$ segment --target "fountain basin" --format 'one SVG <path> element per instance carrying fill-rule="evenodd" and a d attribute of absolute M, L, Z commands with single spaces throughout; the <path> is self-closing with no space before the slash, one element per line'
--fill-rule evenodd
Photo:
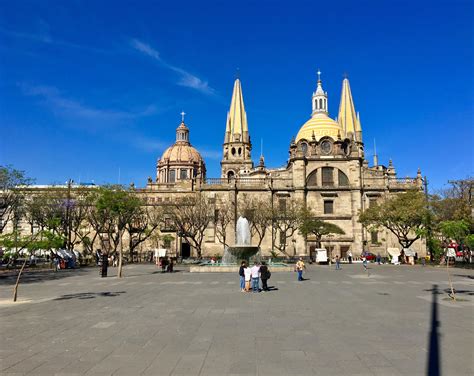
<path fill-rule="evenodd" d="M 206 263 L 208 264 L 194 265 L 190 267 L 190 272 L 223 273 L 238 273 L 240 265 L 234 264 L 210 263 Z M 294 269 L 294 267 L 284 263 L 271 263 L 267 265 L 272 273 L 275 272 L 292 272 Z"/>
<path fill-rule="evenodd" d="M 236 246 L 231 246 L 227 248 L 227 251 L 232 255 L 236 262 L 240 264 L 241 261 L 245 261 L 249 262 L 250 257 L 251 257 L 257 254 L 259 250 L 259 246 L 243 245 L 234 245 Z"/>

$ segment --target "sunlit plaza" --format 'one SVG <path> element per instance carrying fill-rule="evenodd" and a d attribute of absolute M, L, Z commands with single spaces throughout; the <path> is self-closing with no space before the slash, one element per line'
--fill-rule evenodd
<path fill-rule="evenodd" d="M 2 339 L 0 343 L 0 374 L 5 375 L 468 375 L 474 372 L 472 352 L 474 335 L 472 322 L 474 287 L 472 270 L 456 269 L 451 271 L 457 301 L 451 300 L 446 268 L 414 266 L 370 265 L 367 274 L 361 264 L 343 265 L 341 270 L 334 270 L 334 266 L 308 266 L 304 282 L 297 282 L 295 272 L 274 272 L 269 282 L 270 292 L 241 293 L 237 273 L 189 273 L 188 267 L 178 266 L 175 273 L 163 273 L 153 265 L 126 265 L 122 280 L 112 276 L 116 269 L 109 269 L 109 278 L 100 278 L 98 268 L 29 272 L 20 286 L 20 300 L 15 304 L 11 302 L 11 291 L 15 276 L 0 278 L 0 323 Z"/>

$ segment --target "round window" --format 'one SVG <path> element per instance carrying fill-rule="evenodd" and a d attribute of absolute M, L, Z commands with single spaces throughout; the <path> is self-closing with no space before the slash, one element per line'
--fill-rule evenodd
<path fill-rule="evenodd" d="M 331 153 L 332 149 L 332 143 L 326 140 L 322 142 L 320 146 L 322 154 L 326 154 L 326 155 Z"/>

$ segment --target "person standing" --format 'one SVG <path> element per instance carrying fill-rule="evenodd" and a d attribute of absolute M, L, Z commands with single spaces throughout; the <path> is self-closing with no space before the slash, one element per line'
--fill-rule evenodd
<path fill-rule="evenodd" d="M 245 289 L 245 291 L 248 292 L 250 292 L 251 274 L 251 268 L 249 268 L 246 264 L 244 267 Z"/>
<path fill-rule="evenodd" d="M 263 291 L 269 291 L 269 289 L 267 283 L 267 282 L 271 275 L 270 270 L 269 272 L 268 266 L 264 263 L 266 262 L 262 262 L 262 264 L 260 267 L 260 275 L 262 282 L 262 287 Z"/>
<path fill-rule="evenodd" d="M 365 254 L 365 251 L 362 255 L 362 261 L 364 269 L 364 271 L 367 271 L 367 258 Z"/>
<path fill-rule="evenodd" d="M 245 291 L 245 271 L 246 265 L 245 261 L 242 261 L 239 269 L 240 285 L 240 291 L 243 292 Z"/>
<path fill-rule="evenodd" d="M 303 270 L 307 268 L 306 267 L 302 257 L 301 256 L 296 264 L 296 270 L 298 274 L 298 281 L 303 281 Z"/>
<path fill-rule="evenodd" d="M 352 254 L 350 250 L 347 252 L 347 253 L 349 264 L 352 264 Z"/>
<path fill-rule="evenodd" d="M 108 263 L 108 256 L 106 252 L 102 253 L 102 261 L 101 272 L 101 276 L 102 278 L 107 277 Z"/>
<path fill-rule="evenodd" d="M 252 287 L 253 292 L 255 293 L 260 291 L 259 288 L 260 268 L 260 267 L 256 261 L 251 269 Z"/>
<path fill-rule="evenodd" d="M 341 268 L 340 263 L 340 259 L 338 255 L 336 255 L 335 264 L 336 262 L 336 270 L 340 270 Z"/>

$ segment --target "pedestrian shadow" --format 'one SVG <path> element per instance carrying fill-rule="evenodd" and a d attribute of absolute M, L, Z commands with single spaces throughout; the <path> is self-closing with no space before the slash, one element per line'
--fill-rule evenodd
<path fill-rule="evenodd" d="M 280 289 L 274 286 L 268 286 L 268 291 L 277 291 Z"/>
<path fill-rule="evenodd" d="M 470 279 L 474 279 L 474 275 L 468 275 L 458 274 L 454 274 L 454 276 L 459 277 L 467 278 Z"/>
<path fill-rule="evenodd" d="M 441 376 L 440 364 L 441 362 L 441 355 L 439 343 L 439 337 L 438 328 L 440 327 L 441 323 L 438 318 L 438 302 L 437 304 L 438 295 L 443 293 L 438 291 L 438 285 L 433 285 L 432 292 L 431 320 L 431 328 L 429 338 L 429 346 L 427 362 L 427 376 Z"/>
<path fill-rule="evenodd" d="M 126 291 L 122 291 L 112 292 L 106 291 L 108 292 L 90 292 L 82 293 L 66 294 L 52 300 L 59 300 L 57 301 L 63 300 L 78 299 L 82 300 L 87 299 L 93 299 L 97 297 L 114 297 L 126 293 Z"/>

